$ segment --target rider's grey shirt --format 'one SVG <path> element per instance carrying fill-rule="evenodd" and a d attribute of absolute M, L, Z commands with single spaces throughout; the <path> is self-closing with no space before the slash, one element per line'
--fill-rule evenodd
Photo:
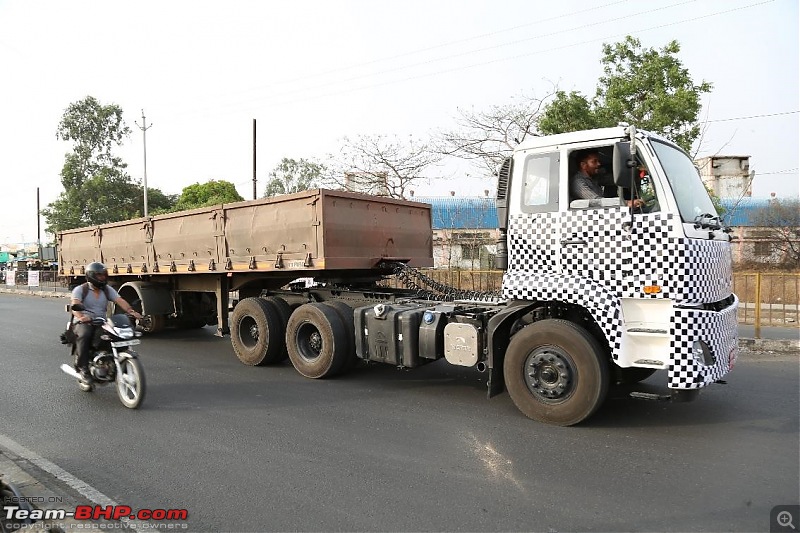
<path fill-rule="evenodd" d="M 90 287 L 85 300 L 83 300 L 83 285 L 78 285 L 72 292 L 72 298 L 81 301 L 86 310 L 82 313 L 96 319 L 98 317 L 105 318 L 108 301 L 105 293 L 106 289 L 113 302 L 120 296 L 114 288 L 107 286 L 105 290 L 101 289 L 98 294 Z"/>

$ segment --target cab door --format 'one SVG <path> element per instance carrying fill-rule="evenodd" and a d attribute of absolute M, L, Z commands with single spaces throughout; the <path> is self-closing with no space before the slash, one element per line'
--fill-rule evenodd
<path fill-rule="evenodd" d="M 515 156 L 514 167 L 523 169 L 514 179 L 522 185 L 513 187 L 509 201 L 509 265 L 508 270 L 510 274 L 516 273 L 521 275 L 557 273 L 559 269 L 559 248 L 560 228 L 558 211 L 560 202 L 559 181 L 561 159 L 560 154 L 555 148 L 547 151 L 525 151 Z"/>

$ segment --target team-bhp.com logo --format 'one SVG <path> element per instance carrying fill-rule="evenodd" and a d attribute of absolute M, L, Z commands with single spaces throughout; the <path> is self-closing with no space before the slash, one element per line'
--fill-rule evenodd
<path fill-rule="evenodd" d="M 104 506 L 78 505 L 73 512 L 62 509 L 50 509 L 46 510 L 36 509 L 25 509 L 18 506 L 4 506 L 5 520 L 63 520 L 67 518 L 72 518 L 76 520 L 111 520 L 164 521 L 179 521 L 188 519 L 188 511 L 184 509 L 142 509 L 134 512 L 132 508 L 124 505 Z"/>

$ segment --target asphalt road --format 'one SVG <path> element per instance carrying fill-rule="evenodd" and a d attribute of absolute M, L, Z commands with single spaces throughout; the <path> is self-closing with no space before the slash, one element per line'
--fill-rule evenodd
<path fill-rule="evenodd" d="M 692 404 L 663 404 L 613 397 L 588 423 L 572 428 L 549 427 L 524 418 L 505 395 L 486 400 L 484 374 L 438 362 L 413 371 L 371 365 L 334 380 L 307 380 L 289 366 L 253 368 L 238 363 L 227 339 L 213 337 L 213 328 L 170 332 L 145 338 L 139 350 L 147 375 L 148 391 L 144 406 L 135 412 L 122 407 L 110 386 L 86 395 L 58 368 L 69 356 L 57 338 L 66 321 L 64 300 L 0 294 L 0 434 L 39 454 L 107 496 L 134 509 L 188 509 L 190 531 L 768 531 L 771 507 L 800 501 L 799 376 L 797 355 L 743 354 L 726 385 L 714 385 Z M 659 383 L 658 373 L 647 383 Z"/>

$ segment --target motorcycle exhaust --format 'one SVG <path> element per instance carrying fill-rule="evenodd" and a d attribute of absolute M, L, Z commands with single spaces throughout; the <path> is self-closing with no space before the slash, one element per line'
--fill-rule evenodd
<path fill-rule="evenodd" d="M 72 366 L 65 363 L 60 366 L 61 370 L 68 375 L 77 379 L 81 379 L 81 376 Z"/>

